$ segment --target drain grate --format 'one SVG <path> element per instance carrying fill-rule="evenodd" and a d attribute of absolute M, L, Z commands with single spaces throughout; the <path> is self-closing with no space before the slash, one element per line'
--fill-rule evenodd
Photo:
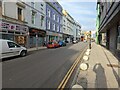
<path fill-rule="evenodd" d="M 120 68 L 120 65 L 114 64 L 107 64 L 108 67 L 111 67 Z"/>

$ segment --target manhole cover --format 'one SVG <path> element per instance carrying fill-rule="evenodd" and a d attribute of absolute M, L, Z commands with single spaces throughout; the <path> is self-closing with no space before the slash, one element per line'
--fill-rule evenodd
<path fill-rule="evenodd" d="M 108 67 L 111 67 L 120 68 L 120 65 L 114 64 L 107 64 Z"/>

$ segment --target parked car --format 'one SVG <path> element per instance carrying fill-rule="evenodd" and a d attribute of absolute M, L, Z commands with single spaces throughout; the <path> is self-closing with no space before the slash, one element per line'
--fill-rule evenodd
<path fill-rule="evenodd" d="M 58 42 L 54 41 L 55 42 L 48 42 L 47 47 L 48 48 L 55 48 L 59 47 L 59 46 Z"/>
<path fill-rule="evenodd" d="M 14 56 L 18 56 L 19 55 L 23 57 L 24 55 L 25 57 L 27 53 L 27 49 L 25 47 L 21 46 L 14 42 L 10 40 L 8 40 L 0 39 L 0 45 L 1 49 L 0 47 L 1 58 L 6 58 Z"/>
<path fill-rule="evenodd" d="M 64 41 L 60 41 L 58 42 L 60 47 L 62 46 L 66 46 L 66 42 Z"/>

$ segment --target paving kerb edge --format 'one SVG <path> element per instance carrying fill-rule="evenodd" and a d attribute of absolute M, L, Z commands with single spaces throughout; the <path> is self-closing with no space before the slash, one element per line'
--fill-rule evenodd
<path fill-rule="evenodd" d="M 71 89 L 73 85 L 78 84 L 76 83 L 79 73 L 80 73 L 79 70 L 80 72 L 80 67 L 78 67 L 77 71 L 71 85 L 70 87 Z M 82 59 L 85 54 L 85 53 L 88 48 L 87 45 L 86 48 L 82 51 L 84 52 L 80 54 L 80 60 L 81 60 L 78 66 L 85 60 Z"/>
<path fill-rule="evenodd" d="M 77 71 L 74 78 L 70 88 L 72 88 L 73 85 L 78 84 L 77 82 L 78 76 L 80 73 L 80 67 L 78 67 Z M 81 63 L 80 61 L 79 65 L 85 61 L 82 59 L 85 54 L 86 50 L 90 48 L 87 48 L 89 47 L 89 46 L 86 48 L 84 50 L 83 56 L 82 54 L 80 60 L 81 58 Z M 91 44 L 91 50 L 93 45 L 94 44 Z M 89 58 L 90 55 L 88 55 L 88 58 Z M 91 51 L 90 52 L 91 54 Z M 88 60 L 89 60 L 90 59 L 88 59 Z M 87 60 L 87 62 L 88 62 L 88 61 Z M 88 66 L 88 68 L 89 68 L 89 67 Z"/>

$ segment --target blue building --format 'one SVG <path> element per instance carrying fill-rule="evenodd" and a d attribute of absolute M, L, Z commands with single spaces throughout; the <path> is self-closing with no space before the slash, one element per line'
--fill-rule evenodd
<path fill-rule="evenodd" d="M 57 40 L 55 41 L 61 40 L 63 36 L 62 35 L 62 7 L 57 1 L 55 2 L 46 2 L 46 32 L 47 30 L 46 35 L 46 41 L 49 42 L 47 41 Z"/>

